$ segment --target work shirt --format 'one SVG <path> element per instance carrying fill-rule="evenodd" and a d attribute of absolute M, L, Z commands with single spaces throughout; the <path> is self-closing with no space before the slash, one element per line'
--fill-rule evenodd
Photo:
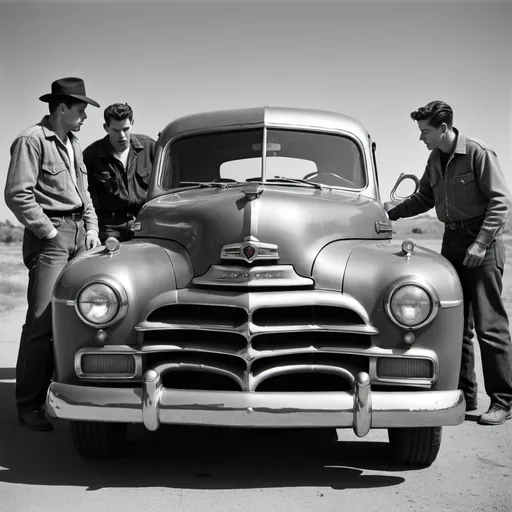
<path fill-rule="evenodd" d="M 148 136 L 131 134 L 129 150 L 126 166 L 115 156 L 115 152 L 107 136 L 93 143 L 84 150 L 84 160 L 86 164 L 89 178 L 89 188 L 99 219 L 100 225 L 108 224 L 108 219 L 116 215 L 129 214 L 135 216 L 146 201 L 148 186 L 150 180 L 155 148 L 155 141 Z"/>
<path fill-rule="evenodd" d="M 53 230 L 54 226 L 44 211 L 72 211 L 83 206 L 83 217 L 86 231 L 99 231 L 98 221 L 88 189 L 87 174 L 78 138 L 71 132 L 67 133 L 72 145 L 74 156 L 74 162 L 70 161 L 68 150 L 52 128 L 49 121 L 49 116 L 45 116 L 41 122 L 21 132 L 14 141 L 10 148 L 11 157 L 4 194 L 6 204 L 22 224 L 39 238 L 44 238 Z M 75 177 L 71 175 L 74 166 Z"/>
<path fill-rule="evenodd" d="M 455 148 L 448 159 L 445 173 L 442 169 L 439 149 L 435 149 L 431 152 L 417 192 L 388 212 L 391 220 L 406 217 L 411 217 L 426 212 L 435 206 L 438 219 L 446 224 L 482 216 L 483 222 L 475 240 L 488 247 L 502 231 L 511 210 L 512 199 L 495 152 L 483 142 L 463 135 L 454 129 L 457 136 Z"/>

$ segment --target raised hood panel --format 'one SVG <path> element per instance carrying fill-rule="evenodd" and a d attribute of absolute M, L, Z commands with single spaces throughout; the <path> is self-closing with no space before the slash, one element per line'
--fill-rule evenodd
<path fill-rule="evenodd" d="M 203 275 L 212 264 L 221 264 L 220 254 L 224 245 L 242 242 L 245 237 L 253 236 L 261 242 L 279 245 L 279 264 L 292 264 L 299 275 L 310 276 L 314 260 L 321 249 L 330 242 L 343 239 L 375 239 L 390 238 L 390 233 L 376 234 L 375 221 L 389 222 L 381 206 L 373 200 L 354 193 L 294 187 L 260 186 L 261 194 L 252 200 L 245 194 L 255 190 L 255 184 L 233 188 L 218 189 L 214 188 L 194 189 L 162 196 L 146 204 L 138 218 L 142 227 L 136 237 L 155 237 L 177 241 L 185 247 L 191 258 L 196 276 Z"/>

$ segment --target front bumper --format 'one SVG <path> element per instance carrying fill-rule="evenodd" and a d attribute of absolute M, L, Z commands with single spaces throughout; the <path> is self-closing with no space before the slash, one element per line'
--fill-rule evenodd
<path fill-rule="evenodd" d="M 49 387 L 47 399 L 47 410 L 51 416 L 68 420 L 143 423 L 148 430 L 157 430 L 160 424 L 179 424 L 236 427 L 285 428 L 310 428 L 319 427 L 352 428 L 357 436 L 364 437 L 371 428 L 426 427 L 456 425 L 463 422 L 465 413 L 465 402 L 461 390 L 439 391 L 384 392 L 371 392 L 369 375 L 361 371 L 354 380 L 351 392 L 240 392 L 181 390 L 169 389 L 162 386 L 160 373 L 154 369 L 145 373 L 141 388 L 94 387 L 71 385 L 54 382 Z"/>

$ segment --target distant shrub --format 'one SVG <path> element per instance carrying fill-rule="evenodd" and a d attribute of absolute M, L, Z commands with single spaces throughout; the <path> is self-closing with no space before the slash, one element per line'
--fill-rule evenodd
<path fill-rule="evenodd" d="M 23 231 L 24 231 L 22 226 L 17 226 L 13 224 L 8 220 L 4 222 L 0 222 L 0 242 L 8 244 L 17 242 L 21 242 L 23 239 Z"/>
<path fill-rule="evenodd" d="M 422 228 L 418 227 L 413 227 L 412 229 L 412 233 L 417 234 L 423 234 L 424 232 Z"/>

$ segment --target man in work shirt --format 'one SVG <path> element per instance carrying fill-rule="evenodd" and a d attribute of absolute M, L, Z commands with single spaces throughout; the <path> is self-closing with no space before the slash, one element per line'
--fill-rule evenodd
<path fill-rule="evenodd" d="M 450 106 L 440 101 L 434 101 L 411 113 L 411 118 L 417 122 L 421 133 L 420 138 L 431 152 L 417 192 L 387 212 L 390 220 L 414 216 L 425 212 L 435 206 L 438 219 L 445 224 L 441 254 L 450 261 L 459 275 L 464 295 L 464 334 L 459 388 L 464 392 L 468 411 L 477 409 L 477 391 L 471 325 L 471 308 L 473 311 L 475 328 L 481 351 L 485 389 L 491 400 L 489 410 L 478 418 L 479 424 L 500 425 L 511 417 L 512 395 L 512 347 L 507 314 L 501 297 L 502 279 L 506 254 L 501 232 L 511 210 L 511 197 L 494 151 L 481 141 L 465 136 L 453 127 L 453 112 Z M 389 203 L 385 203 L 386 210 L 393 206 Z"/>
<path fill-rule="evenodd" d="M 97 217 L 88 190 L 88 182 L 79 142 L 74 132 L 78 132 L 87 116 L 85 110 L 89 103 L 99 108 L 98 103 L 86 96 L 84 80 L 74 77 L 66 77 L 53 82 L 50 93 L 40 97 L 41 101 L 49 103 L 50 114 L 44 117 L 41 122 L 25 130 L 16 138 L 11 147 L 11 157 L 5 189 L 5 201 L 16 217 L 25 227 L 23 243 L 23 260 L 29 271 L 28 293 L 28 308 L 22 332 L 16 369 L 16 399 L 19 422 L 34 430 L 52 430 L 52 425 L 41 410 L 53 372 L 51 296 L 58 275 L 71 258 L 99 245 Z"/>
<path fill-rule="evenodd" d="M 155 147 L 155 141 L 148 136 L 131 134 L 134 121 L 132 108 L 127 104 L 115 103 L 104 110 L 104 128 L 107 134 L 104 138 L 96 141 L 84 150 L 84 157 L 89 177 L 89 189 L 99 220 L 101 242 L 112 236 L 121 241 L 130 240 L 133 236 L 132 226 L 134 219 L 145 202 L 150 178 Z"/>

